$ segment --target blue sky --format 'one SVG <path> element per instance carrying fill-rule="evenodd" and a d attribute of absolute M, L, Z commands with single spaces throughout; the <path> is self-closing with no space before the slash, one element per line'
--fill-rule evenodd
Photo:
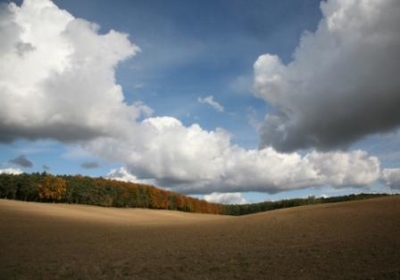
<path fill-rule="evenodd" d="M 0 101 L 4 110 L 0 117 L 0 169 L 4 172 L 35 172 L 44 170 L 56 174 L 80 174 L 146 182 L 168 189 L 217 201 L 229 197 L 234 202 L 249 202 L 312 195 L 338 195 L 356 192 L 378 192 L 397 191 L 400 186 L 399 115 L 396 104 L 400 104 L 400 83 L 393 75 L 399 67 L 399 20 L 396 14 L 400 5 L 395 1 L 351 1 L 287 0 L 125 1 L 62 1 L 31 0 L 27 1 L 2 1 L 0 33 L 4 39 L 0 47 Z"/>

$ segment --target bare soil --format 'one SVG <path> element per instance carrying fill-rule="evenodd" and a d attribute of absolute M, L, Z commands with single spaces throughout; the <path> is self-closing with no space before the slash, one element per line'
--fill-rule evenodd
<path fill-rule="evenodd" d="M 352 202 L 309 206 L 274 211 L 239 217 L 193 214 L 169 211 L 134 209 L 120 209 L 75 205 L 34 203 L 0 200 L 0 279 L 400 279 L 400 196 Z"/>

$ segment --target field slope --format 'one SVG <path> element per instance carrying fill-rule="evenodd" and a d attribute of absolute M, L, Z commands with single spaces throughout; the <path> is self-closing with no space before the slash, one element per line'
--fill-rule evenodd
<path fill-rule="evenodd" d="M 386 197 L 377 199 L 285 209 L 239 217 L 195 214 L 161 210 L 119 209 L 77 205 L 32 203 L 7 200 L 0 200 L 0 279 L 323 279 L 400 279 L 400 197 Z"/>

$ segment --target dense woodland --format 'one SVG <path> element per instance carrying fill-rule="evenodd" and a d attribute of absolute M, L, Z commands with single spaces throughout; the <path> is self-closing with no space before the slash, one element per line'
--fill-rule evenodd
<path fill-rule="evenodd" d="M 176 210 L 190 212 L 202 213 L 223 214 L 223 209 L 222 205 L 214 204 L 168 191 L 162 190 L 153 186 L 141 184 L 124 182 L 102 178 L 95 178 L 78 175 L 72 176 L 68 175 L 58 176 L 51 175 L 44 172 L 40 173 L 13 175 L 9 174 L 0 174 L 0 198 L 4 198 L 28 201 L 49 202 L 60 202 L 65 203 L 93 205 L 111 207 L 123 207 Z"/>
<path fill-rule="evenodd" d="M 101 178 L 95 178 L 78 175 L 73 176 L 69 175 L 59 175 L 55 176 L 44 172 L 43 173 L 23 174 L 16 175 L 8 174 L 0 174 L 0 198 L 28 201 L 47 202 L 59 202 L 64 203 L 93 205 L 109 207 L 121 207 L 178 210 L 187 212 L 217 214 L 236 215 L 243 215 L 283 208 L 314 204 L 344 201 L 369 198 L 380 196 L 384 196 L 386 194 L 364 194 L 325 198 L 316 198 L 312 196 L 305 199 L 292 199 L 269 202 L 239 205 L 226 205 L 211 203 L 205 201 L 164 190 L 149 185 L 125 182 Z"/>

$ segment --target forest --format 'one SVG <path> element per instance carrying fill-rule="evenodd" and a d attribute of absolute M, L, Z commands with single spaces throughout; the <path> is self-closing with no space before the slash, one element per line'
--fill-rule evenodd
<path fill-rule="evenodd" d="M 44 173 L 21 174 L 17 175 L 11 174 L 0 174 L 0 198 L 28 201 L 94 205 L 108 207 L 123 207 L 174 210 L 197 213 L 233 215 L 237 216 L 279 209 L 305 205 L 336 202 L 363 199 L 384 196 L 388 194 L 363 194 L 324 198 L 318 198 L 311 196 L 304 198 L 289 199 L 248 204 L 229 205 L 210 203 L 206 201 L 165 190 L 150 185 L 112 180 L 104 178 L 95 178 L 79 175 L 53 175 L 43 172 Z"/>

